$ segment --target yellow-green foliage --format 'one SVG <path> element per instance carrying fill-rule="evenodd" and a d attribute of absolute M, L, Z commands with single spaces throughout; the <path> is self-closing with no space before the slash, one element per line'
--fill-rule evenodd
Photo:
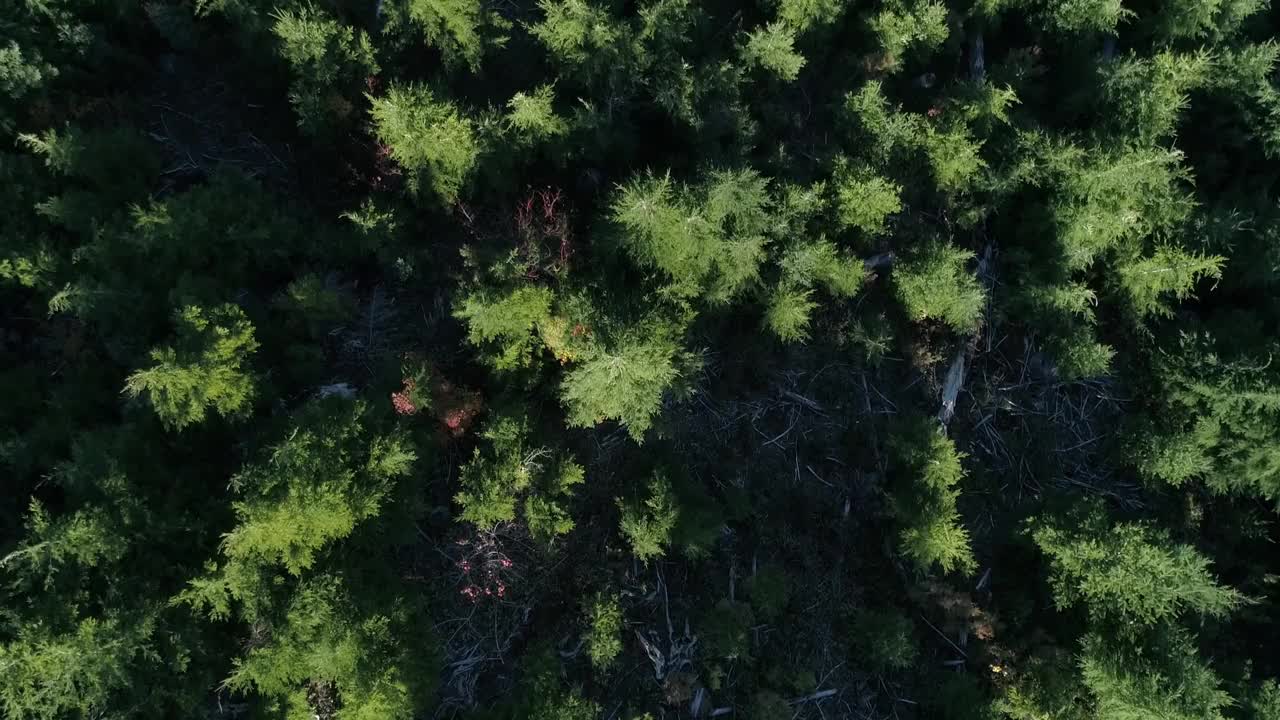
<path fill-rule="evenodd" d="M 230 303 L 208 309 L 190 305 L 176 312 L 177 341 L 174 345 L 157 348 L 151 352 L 152 365 L 129 376 L 124 391 L 132 397 L 144 396 L 166 426 L 179 429 L 202 422 L 209 409 L 226 418 L 240 418 L 249 414 L 255 391 L 255 381 L 247 365 L 250 357 L 258 347 L 251 323 L 240 308 Z"/>

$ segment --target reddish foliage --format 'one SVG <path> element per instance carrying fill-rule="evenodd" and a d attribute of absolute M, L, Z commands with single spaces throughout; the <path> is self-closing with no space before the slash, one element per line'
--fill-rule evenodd
<path fill-rule="evenodd" d="M 395 412 L 400 415 L 406 416 L 416 414 L 420 408 L 411 400 L 413 394 L 416 389 L 416 382 L 411 378 L 405 378 L 402 391 L 391 394 L 391 398 Z"/>
<path fill-rule="evenodd" d="M 454 544 L 461 558 L 454 565 L 459 571 L 460 594 L 473 603 L 486 599 L 503 599 L 509 594 L 508 582 L 514 573 L 514 564 L 504 551 L 496 533 L 482 531 L 473 537 L 460 539 Z"/>
<path fill-rule="evenodd" d="M 523 200 L 517 203 L 514 216 L 517 244 L 526 266 L 526 276 L 530 279 L 537 279 L 542 273 L 559 274 L 567 270 L 569 261 L 574 252 L 569 214 L 565 207 L 567 203 L 561 190 L 549 188 L 532 192 Z"/>
<path fill-rule="evenodd" d="M 432 404 L 437 418 L 445 427 L 451 436 L 459 437 L 465 434 L 483 409 L 483 404 L 477 392 L 457 387 L 452 383 L 442 378 L 437 378 L 432 386 Z"/>

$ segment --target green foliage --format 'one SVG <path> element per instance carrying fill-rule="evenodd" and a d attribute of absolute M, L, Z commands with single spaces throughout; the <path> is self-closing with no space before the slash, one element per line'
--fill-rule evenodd
<path fill-rule="evenodd" d="M 626 31 L 607 9 L 587 0 L 538 0 L 545 19 L 529 28 L 534 37 L 542 43 L 557 62 L 568 67 L 594 72 L 595 68 L 614 59 L 619 47 L 625 46 Z"/>
<path fill-rule="evenodd" d="M 166 426 L 180 430 L 189 425 L 200 423 L 210 409 L 223 417 L 242 418 L 250 412 L 255 392 L 255 381 L 246 366 L 250 357 L 258 348 L 252 326 L 242 310 L 233 304 L 225 304 L 207 310 L 195 305 L 185 306 L 175 314 L 177 337 L 175 345 L 154 349 L 150 355 L 154 365 L 130 375 L 124 391 L 132 397 L 144 396 Z"/>
<path fill-rule="evenodd" d="M 524 521 L 534 538 L 546 542 L 573 529 L 574 523 L 564 506 L 576 487 L 584 481 L 584 469 L 567 457 L 552 461 L 552 451 L 544 447 L 529 447 L 527 422 L 522 418 L 499 416 L 489 421 L 482 436 L 487 442 L 474 450 L 471 460 L 462 468 L 459 491 L 453 498 L 463 510 L 458 517 L 485 530 L 516 520 L 518 504 L 523 497 Z"/>
<path fill-rule="evenodd" d="M 892 494 L 894 511 L 902 526 L 899 538 L 901 552 L 922 572 L 928 572 L 936 565 L 946 572 L 973 572 L 976 564 L 969 542 L 969 533 L 961 524 L 956 502 L 960 494 L 958 486 L 964 475 L 961 463 L 964 455 L 956 450 L 954 443 L 940 433 L 935 423 L 927 418 L 906 422 L 890 441 L 895 461 L 897 479 Z"/>
<path fill-rule="evenodd" d="M 622 649 L 623 614 L 616 597 L 598 593 L 586 607 L 586 623 L 588 630 L 586 637 L 587 652 L 593 667 L 598 670 L 606 670 L 614 664 Z"/>
<path fill-rule="evenodd" d="M 862 262 L 843 253 L 831 242 L 825 240 L 799 242 L 786 250 L 780 259 L 782 274 L 779 286 L 771 293 L 766 310 L 765 325 L 784 341 L 795 341 L 807 338 L 811 314 L 821 305 L 812 298 L 814 288 L 821 286 L 836 298 L 852 297 L 861 287 L 866 278 L 866 271 Z"/>
<path fill-rule="evenodd" d="M 750 606 L 745 603 L 732 601 L 726 598 L 720 600 L 703 618 L 700 625 L 700 631 L 708 655 L 714 658 L 721 658 L 729 660 L 746 659 L 750 658 L 751 642 L 751 629 L 755 622 L 755 618 Z"/>
<path fill-rule="evenodd" d="M 868 168 L 851 166 L 847 161 L 838 165 L 834 184 L 835 188 L 838 212 L 837 218 L 842 227 L 855 228 L 871 236 L 881 235 L 886 231 L 888 217 L 902 210 L 900 195 L 902 191 L 901 186 L 877 175 Z"/>
<path fill-rule="evenodd" d="M 939 0 L 889 0 L 881 10 L 870 19 L 870 28 L 877 37 L 888 57 L 896 59 L 909 49 L 934 50 L 947 39 L 948 29 L 946 21 L 947 9 Z"/>
<path fill-rule="evenodd" d="M 1212 64 L 1207 52 L 1183 54 L 1165 52 L 1148 59 L 1129 56 L 1115 61 L 1104 68 L 1101 86 L 1104 96 L 1114 109 L 1114 122 L 1138 143 L 1147 144 L 1158 142 L 1174 132 L 1178 116 L 1190 104 L 1186 92 L 1202 86 L 1209 80 Z"/>
<path fill-rule="evenodd" d="M 762 0 L 752 5 L 671 0 L 380 0 L 14 0 L 0 3 L 0 469 L 0 716 L 18 718 L 414 718 L 452 714 L 472 720 L 651 718 L 727 707 L 747 719 L 848 712 L 823 690 L 858 690 L 858 713 L 915 720 L 1280 720 L 1276 661 L 1274 516 L 1280 497 L 1280 366 L 1273 363 L 1280 309 L 1280 94 L 1275 15 L 1263 0 Z M 945 360 L 962 350 L 968 358 L 955 416 L 934 421 Z"/>
<path fill-rule="evenodd" d="M 127 544 L 121 542 L 121 531 L 117 519 L 106 507 L 88 506 L 57 517 L 52 516 L 44 505 L 33 497 L 26 520 L 27 536 L 17 549 L 0 558 L 0 568 L 17 571 L 31 577 L 43 573 L 46 587 L 52 585 L 53 577 L 57 570 L 67 565 L 85 569 L 121 560 L 127 549 Z"/>
<path fill-rule="evenodd" d="M 379 72 L 373 47 L 367 35 L 337 22 L 322 11 L 309 6 L 296 9 L 281 9 L 274 12 L 275 23 L 271 29 L 280 42 L 280 54 L 291 67 L 294 77 L 290 97 L 298 116 L 299 127 L 311 134 L 323 134 L 334 124 L 354 115 L 350 98 L 356 96 L 366 76 Z"/>
<path fill-rule="evenodd" d="M 1183 335 L 1176 346 L 1156 356 L 1152 372 L 1160 391 L 1151 408 L 1151 424 L 1135 435 L 1133 455 L 1139 470 L 1145 475 L 1177 486 L 1193 478 L 1202 478 L 1217 492 L 1247 493 L 1280 502 L 1280 447 L 1268 425 L 1280 409 L 1280 387 L 1269 370 L 1270 361 L 1222 357 L 1207 336 Z"/>
<path fill-rule="evenodd" d="M 525 519 L 531 534 L 536 539 L 547 541 L 568 533 L 576 526 L 565 505 L 572 495 L 574 487 L 583 483 L 585 478 L 585 470 L 573 461 L 562 459 L 552 472 L 544 474 L 534 485 L 534 491 L 525 500 Z"/>
<path fill-rule="evenodd" d="M 341 581 L 327 575 L 310 580 L 295 592 L 282 622 L 273 627 L 269 643 L 252 649 L 237 662 L 226 686 L 242 692 L 250 689 L 270 698 L 273 704 L 293 717 L 310 713 L 308 692 L 334 692 L 341 697 L 343 719 L 414 718 L 433 678 L 434 654 L 428 649 L 415 661 L 407 657 L 406 631 L 429 644 L 432 639 L 415 630 L 408 613 L 398 609 L 391 615 L 363 614 L 351 604 Z"/>
<path fill-rule="evenodd" d="M 798 33 L 804 32 L 812 28 L 829 26 L 835 23 L 842 14 L 846 6 L 845 0 L 776 0 L 778 20 Z"/>
<path fill-rule="evenodd" d="M 727 303 L 756 278 L 764 255 L 771 206 L 767 181 L 752 170 L 712 172 L 702 184 L 692 188 L 673 182 L 669 176 L 657 177 L 651 175 L 632 180 L 616 191 L 611 204 L 611 217 L 622 233 L 624 247 L 639 265 L 658 269 L 672 282 L 666 290 L 679 297 L 700 297 L 712 303 Z"/>
<path fill-rule="evenodd" d="M 769 297 L 765 315 L 765 324 L 780 339 L 786 342 L 802 341 L 808 337 L 809 325 L 813 311 L 820 305 L 811 299 L 813 291 L 807 289 L 779 287 Z"/>
<path fill-rule="evenodd" d="M 805 63 L 805 58 L 794 50 L 795 34 L 784 22 L 775 22 L 755 30 L 748 34 L 742 52 L 742 57 L 745 64 L 763 69 L 786 81 L 795 80 Z"/>
<path fill-rule="evenodd" d="M 981 320 L 986 300 L 986 294 L 975 276 L 966 269 L 966 264 L 974 258 L 973 253 L 940 241 L 932 240 L 925 243 L 918 253 L 895 267 L 893 275 L 895 294 L 910 318 L 915 321 L 940 320 L 958 332 L 970 332 L 976 329 Z"/>
<path fill-rule="evenodd" d="M 789 583 L 786 572 L 781 566 L 774 564 L 767 564 L 757 570 L 748 580 L 747 589 L 752 608 L 760 618 L 768 620 L 780 617 L 786 608 L 790 594 Z"/>
<path fill-rule="evenodd" d="M 664 394 L 682 374 L 682 368 L 688 361 L 681 349 L 676 329 L 666 322 L 652 321 L 621 334 L 617 340 L 606 344 L 592 353 L 565 375 L 561 385 L 560 398 L 568 413 L 567 420 L 570 427 L 590 427 L 609 419 L 622 422 L 633 439 L 641 441 L 661 408 Z"/>
<path fill-rule="evenodd" d="M 866 661 L 877 671 L 900 671 L 911 667 L 916 661 L 918 650 L 914 640 L 914 628 L 910 619 L 895 611 L 884 609 L 858 612 L 852 624 L 852 641 L 857 657 Z"/>
<path fill-rule="evenodd" d="M 473 72 L 478 70 L 484 49 L 481 34 L 483 19 L 483 5 L 476 0 L 408 0 L 408 15 L 421 29 L 430 45 L 440 51 L 446 65 L 455 66 L 464 65 Z"/>
<path fill-rule="evenodd" d="M 1250 694 L 1248 702 L 1249 716 L 1253 720 L 1274 720 L 1280 717 L 1280 683 L 1273 679 L 1269 679 L 1259 684 Z"/>
<path fill-rule="evenodd" d="M 1071 270 L 1087 268 L 1102 251 L 1147 237 L 1158 231 L 1176 226 L 1186 218 L 1191 204 L 1179 185 L 1186 175 L 1181 165 L 1181 153 L 1160 148 L 1114 152 L 1087 152 L 1072 145 L 1038 148 L 1043 158 L 1041 163 L 1049 178 L 1060 177 L 1060 183 L 1050 207 L 1067 266 Z"/>
<path fill-rule="evenodd" d="M 1153 315 L 1172 317 L 1173 312 L 1166 297 L 1179 301 L 1190 297 L 1195 286 L 1207 278 L 1220 279 L 1226 258 L 1193 253 L 1172 246 L 1162 245 L 1157 247 L 1152 255 L 1120 266 L 1117 279 L 1128 296 L 1133 310 L 1138 317 L 1143 318 Z"/>
<path fill-rule="evenodd" d="M 455 316 L 467 323 L 468 341 L 479 346 L 497 345 L 497 352 L 488 356 L 489 361 L 498 369 L 503 370 L 529 365 L 536 349 L 534 330 L 550 322 L 552 294 L 546 287 L 523 285 L 517 287 L 504 296 L 496 296 L 486 293 L 476 293 L 466 296 L 455 312 Z"/>
<path fill-rule="evenodd" d="M 552 85 L 542 85 L 530 94 L 518 92 L 508 102 L 507 124 L 521 142 L 530 144 L 560 137 L 566 134 L 570 128 L 568 122 L 557 114 L 553 106 L 555 97 Z"/>
<path fill-rule="evenodd" d="M 1114 618 L 1128 625 L 1152 625 L 1188 611 L 1215 617 L 1222 617 L 1242 602 L 1244 598 L 1236 591 L 1218 584 L 1209 571 L 1210 561 L 1190 546 L 1174 542 L 1166 532 L 1142 524 L 1120 523 L 1109 526 L 1096 512 L 1086 518 L 1080 527 L 1065 528 L 1042 522 L 1033 527 L 1032 538 L 1049 559 L 1051 584 L 1056 605 L 1062 609 L 1083 603 L 1092 616 L 1101 619 Z"/>
<path fill-rule="evenodd" d="M 994 710 L 1010 720 L 1089 720 L 1094 717 L 1092 711 L 1093 699 L 1083 683 L 1075 660 L 1065 652 L 1051 652 L 1031 659 L 1024 671 L 1013 682 L 1008 684 L 992 706 Z"/>
<path fill-rule="evenodd" d="M 408 170 L 410 183 L 415 192 L 426 193 L 447 204 L 454 202 L 468 180 L 481 152 L 481 146 L 472 122 L 451 102 L 439 99 L 430 89 L 419 85 L 393 85 L 384 97 L 371 97 L 371 113 L 378 139 L 389 147 L 391 156 Z"/>
<path fill-rule="evenodd" d="M 6 670 L 0 677 L 0 705 L 7 717 L 22 720 L 29 718 L 48 720 L 70 716 L 93 717 L 114 708 L 117 694 L 128 689 L 133 677 L 134 665 L 145 662 L 153 652 L 150 647 L 155 627 L 150 621 L 135 622 L 110 615 L 102 619 L 86 618 L 65 632 L 58 632 L 47 626 L 24 626 L 13 640 L 0 646 L 0 666 Z"/>
<path fill-rule="evenodd" d="M 642 562 L 664 556 L 680 512 L 669 481 L 663 472 L 655 472 L 649 479 L 646 486 L 647 494 L 642 500 L 618 501 L 621 509 L 620 528 L 630 547 L 633 555 Z"/>
<path fill-rule="evenodd" d="M 211 564 L 208 576 L 194 580 L 179 599 L 198 608 L 206 608 L 213 618 L 227 616 L 232 598 L 241 601 L 249 618 L 256 616 L 265 600 L 261 574 L 280 566 L 292 576 L 301 576 L 331 544 L 350 535 L 357 525 L 378 515 L 396 480 L 407 475 L 416 457 L 406 438 L 396 434 L 382 434 L 368 430 L 369 419 L 364 405 L 332 397 L 313 401 L 296 413 L 289 434 L 265 453 L 262 460 L 243 469 L 231 481 L 240 498 L 233 503 L 237 524 L 222 540 L 223 564 Z"/>
<path fill-rule="evenodd" d="M 1101 720 L 1132 720 L 1155 717 L 1176 720 L 1221 720 L 1224 716 L 1222 711 L 1232 705 L 1231 697 L 1220 688 L 1220 681 L 1210 668 L 1200 661 L 1190 637 L 1182 631 L 1169 630 L 1156 646 L 1154 652 L 1142 653 L 1109 642 L 1095 633 L 1084 638 L 1080 662 L 1084 683 L 1095 698 L 1097 717 Z"/>
<path fill-rule="evenodd" d="M 1051 0 L 1043 3 L 1041 14 L 1047 24 L 1061 31 L 1073 33 L 1091 32 L 1108 33 L 1115 33 L 1119 24 L 1133 17 L 1133 11 L 1123 6 L 1122 0 Z"/>
<path fill-rule="evenodd" d="M 1268 7 L 1266 0 L 1168 0 L 1154 21 L 1159 33 L 1169 39 L 1216 39 L 1235 33 L 1247 19 Z"/>

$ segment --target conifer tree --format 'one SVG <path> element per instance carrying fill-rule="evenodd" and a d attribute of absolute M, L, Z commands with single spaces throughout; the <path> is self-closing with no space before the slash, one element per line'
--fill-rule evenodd
<path fill-rule="evenodd" d="M 528 94 L 521 92 L 516 93 L 508 103 L 507 124 L 516 137 L 518 142 L 530 144 L 557 138 L 566 134 L 569 130 L 569 122 L 557 114 L 553 105 L 555 97 L 553 86 L 543 85 Z"/>
<path fill-rule="evenodd" d="M 1215 673 L 1200 660 L 1189 635 L 1183 631 L 1170 629 L 1151 647 L 1142 652 L 1110 642 L 1096 633 L 1084 638 L 1080 662 L 1084 684 L 1095 697 L 1098 720 L 1123 720 L 1152 717 L 1180 720 L 1220 720 L 1226 716 L 1222 712 L 1233 704 Z"/>
<path fill-rule="evenodd" d="M 921 572 L 928 572 L 936 566 L 947 572 L 956 571 L 971 572 L 976 564 L 970 545 L 969 534 L 961 523 L 956 503 L 960 493 L 958 486 L 964 474 L 961 464 L 963 456 L 949 439 L 941 434 L 933 421 L 924 418 L 907 422 L 890 440 L 895 461 L 897 478 L 891 495 L 895 514 L 900 520 L 899 544 L 902 552 Z"/>
<path fill-rule="evenodd" d="M 692 358 L 680 348 L 677 326 L 670 322 L 654 319 L 623 331 L 615 341 L 607 342 L 565 374 L 560 391 L 561 400 L 568 414 L 567 421 L 570 427 L 591 427 L 606 420 L 616 420 L 624 424 L 632 437 L 638 441 L 642 440 L 658 413 L 665 395 L 692 364 Z"/>
<path fill-rule="evenodd" d="M 455 201 L 470 176 L 481 150 L 481 145 L 471 121 L 452 103 L 437 98 L 431 90 L 421 85 L 393 85 L 384 97 L 371 97 L 373 122 L 378 139 L 389 147 L 391 156 L 409 171 L 410 185 L 414 190 L 446 203 Z"/>
<path fill-rule="evenodd" d="M 280 53 L 289 64 L 294 76 L 290 98 L 298 115 L 299 127 L 311 134 L 322 134 L 354 114 L 352 99 L 364 83 L 365 78 L 378 72 L 373 46 L 365 33 L 339 23 L 320 10 L 308 5 L 298 9 L 287 8 L 275 11 L 272 30 L 280 42 Z"/>
<path fill-rule="evenodd" d="M 894 270 L 894 287 L 898 298 L 910 318 L 917 321 L 940 320 L 958 332 L 974 331 L 981 319 L 987 296 L 976 278 L 965 268 L 966 264 L 974 258 L 974 254 L 940 241 L 934 240 L 925 243 L 916 256 L 904 262 Z"/>
<path fill-rule="evenodd" d="M 238 659 L 226 685 L 241 692 L 251 690 L 267 697 L 271 706 L 289 717 L 310 717 L 319 698 L 341 707 L 340 717 L 364 720 L 413 718 L 425 708 L 437 668 L 430 635 L 405 608 L 396 608 L 391 615 L 365 614 L 354 606 L 341 579 L 322 575 L 307 581 L 294 592 L 282 621 L 275 625 L 268 641 Z"/>
<path fill-rule="evenodd" d="M 377 516 L 394 483 L 409 472 L 416 455 L 403 436 L 371 432 L 364 404 L 331 397 L 312 401 L 297 413 L 291 433 L 267 452 L 261 461 L 248 466 L 232 479 L 240 499 L 234 503 L 237 523 L 222 539 L 222 561 L 210 563 L 210 573 L 194 580 L 178 599 L 208 611 L 213 618 L 227 617 L 233 600 L 242 603 L 244 616 L 254 620 L 267 600 L 264 580 L 278 568 L 295 577 L 302 576 L 329 546 L 351 534 L 357 525 Z"/>
<path fill-rule="evenodd" d="M 742 51 L 743 61 L 748 65 L 759 67 L 775 75 L 783 80 L 791 81 L 797 77 L 805 62 L 805 58 L 794 50 L 795 35 L 781 22 L 776 22 L 758 29 L 748 34 Z"/>
<path fill-rule="evenodd" d="M 621 531 L 628 541 L 633 555 L 644 563 L 664 555 L 680 513 L 669 481 L 663 472 L 655 472 L 647 482 L 647 495 L 642 499 L 618 502 L 622 511 L 620 523 Z"/>
<path fill-rule="evenodd" d="M 1235 590 L 1218 584 L 1209 572 L 1210 561 L 1190 546 L 1176 543 L 1164 532 L 1143 524 L 1120 523 L 1109 526 L 1104 517 L 1094 511 L 1077 527 L 1060 527 L 1047 523 L 1036 524 L 1031 535 L 1050 561 L 1050 579 L 1056 603 L 1061 609 L 1082 603 L 1096 620 L 1114 619 L 1131 626 L 1150 625 L 1171 619 L 1187 610 L 1210 616 L 1222 616 L 1243 602 L 1243 597 Z"/>
<path fill-rule="evenodd" d="M 11 718 L 50 720 L 67 716 L 96 717 L 122 706 L 121 701 L 136 677 L 137 666 L 153 655 L 155 625 L 151 620 L 109 616 L 83 619 L 63 633 L 39 624 L 22 626 L 13 641 L 0 645 L 0 666 L 6 670 L 0 676 L 0 708 Z"/>
<path fill-rule="evenodd" d="M 1280 447 L 1269 425 L 1280 406 L 1280 389 L 1270 373 L 1270 362 L 1245 358 L 1233 359 L 1220 355 L 1209 336 L 1184 334 L 1175 346 L 1156 356 L 1152 374 L 1160 390 L 1151 407 L 1151 423 L 1134 431 L 1132 454 L 1141 473 L 1177 486 L 1193 478 L 1203 478 L 1214 491 L 1256 494 L 1277 503 L 1280 499 Z"/>
<path fill-rule="evenodd" d="M 175 318 L 178 333 L 176 345 L 157 348 L 151 352 L 152 366 L 136 372 L 129 377 L 124 391 L 132 397 L 144 396 L 165 425 L 179 430 L 189 425 L 201 422 L 210 409 L 227 418 L 244 417 L 249 413 L 255 392 L 255 380 L 246 365 L 258 346 L 252 326 L 242 310 L 231 303 L 207 309 L 190 304 L 177 312 Z"/>
<path fill-rule="evenodd" d="M 624 247 L 638 264 L 659 270 L 672 280 L 667 290 L 678 297 L 701 297 L 712 303 L 727 303 L 757 277 L 766 244 L 771 202 L 767 190 L 767 181 L 752 170 L 714 172 L 695 189 L 674 182 L 670 177 L 645 176 L 620 187 L 612 202 L 611 218 L 621 230 Z"/>
<path fill-rule="evenodd" d="M 420 27 L 430 45 L 440 51 L 447 66 L 465 66 L 473 72 L 478 70 L 484 49 L 481 32 L 484 16 L 482 5 L 475 0 L 407 0 L 409 17 Z"/>
<path fill-rule="evenodd" d="M 575 526 L 564 505 L 576 487 L 584 481 L 584 469 L 567 457 L 555 459 L 550 448 L 529 446 L 527 422 L 522 418 L 498 417 L 489 422 L 482 436 L 489 442 L 486 447 L 476 449 L 472 458 L 462 469 L 460 481 L 461 488 L 454 499 L 462 508 L 459 519 L 471 523 L 484 530 L 489 530 L 500 524 L 514 521 L 523 498 L 524 523 L 535 539 L 549 541 L 570 531 Z"/>

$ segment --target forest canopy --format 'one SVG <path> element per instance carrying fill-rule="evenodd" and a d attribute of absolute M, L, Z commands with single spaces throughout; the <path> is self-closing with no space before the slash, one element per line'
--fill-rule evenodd
<path fill-rule="evenodd" d="M 1280 11 L 1258 0 L 11 0 L 0 4 L 0 582 L 0 717 L 24 720 L 163 718 L 334 720 L 657 720 L 668 718 L 923 720 L 1280 720 L 1280 228 Z"/>

